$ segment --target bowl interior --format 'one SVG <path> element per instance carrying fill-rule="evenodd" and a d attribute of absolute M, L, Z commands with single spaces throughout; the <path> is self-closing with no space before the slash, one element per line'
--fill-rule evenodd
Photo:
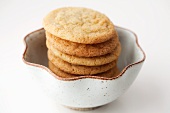
<path fill-rule="evenodd" d="M 39 29 L 41 30 L 38 30 L 34 32 L 33 32 L 26 36 L 25 40 L 27 47 L 24 57 L 24 61 L 25 60 L 28 62 L 42 65 L 47 67 L 48 65 L 47 50 L 46 43 L 45 30 L 43 29 Z"/>
<path fill-rule="evenodd" d="M 116 27 L 117 33 L 118 31 L 119 39 L 121 44 L 121 48 L 122 48 L 120 56 L 118 60 L 118 67 L 120 70 L 121 71 L 127 66 L 134 63 L 141 61 L 143 58 L 144 60 L 144 55 L 142 51 L 138 45 L 136 39 L 137 41 L 137 39 L 136 35 L 132 32 L 128 30 L 118 27 Z M 26 62 L 38 64 L 42 65 L 47 67 L 48 65 L 47 53 L 46 40 L 45 33 L 44 29 L 41 29 L 34 32 L 33 32 L 26 36 L 25 40 L 27 47 L 27 48 L 23 57 L 23 58 Z"/>

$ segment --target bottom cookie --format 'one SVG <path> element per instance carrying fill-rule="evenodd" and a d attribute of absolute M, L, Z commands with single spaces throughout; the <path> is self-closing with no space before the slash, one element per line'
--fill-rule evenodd
<path fill-rule="evenodd" d="M 70 78 L 80 76 L 90 76 L 88 75 L 78 75 L 67 73 L 63 71 L 56 67 L 53 63 L 49 61 L 49 69 L 58 76 L 64 78 Z M 115 67 L 114 67 L 111 69 L 105 72 L 97 74 L 89 75 L 92 76 L 97 76 L 110 78 L 118 75 L 119 73 L 119 71 L 116 65 Z"/>

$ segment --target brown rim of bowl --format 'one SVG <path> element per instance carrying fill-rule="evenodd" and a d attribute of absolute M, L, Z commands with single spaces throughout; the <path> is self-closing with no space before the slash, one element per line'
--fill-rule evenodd
<path fill-rule="evenodd" d="M 89 78 L 93 79 L 106 80 L 113 80 L 118 78 L 123 75 L 126 71 L 128 69 L 133 66 L 141 63 L 145 61 L 146 57 L 145 53 L 144 52 L 140 46 L 138 42 L 138 39 L 136 34 L 132 31 L 128 29 L 117 26 L 115 26 L 115 27 L 123 29 L 128 31 L 132 33 L 134 34 L 132 35 L 134 35 L 136 39 L 136 43 L 139 48 L 142 52 L 143 53 L 143 57 L 142 60 L 139 61 L 128 65 L 115 77 L 110 78 L 95 76 L 81 76 L 69 78 L 64 78 L 60 77 L 55 74 L 48 68 L 44 66 L 39 64 L 33 63 L 26 61 L 24 57 L 27 51 L 28 46 L 26 42 L 26 38 L 31 34 L 41 30 L 45 28 L 43 28 L 39 29 L 32 32 L 25 36 L 24 39 L 25 48 L 22 58 L 23 62 L 28 65 L 33 66 L 44 69 L 45 70 L 55 77 L 56 78 L 60 80 L 67 81 L 71 81 L 76 80 Z"/>

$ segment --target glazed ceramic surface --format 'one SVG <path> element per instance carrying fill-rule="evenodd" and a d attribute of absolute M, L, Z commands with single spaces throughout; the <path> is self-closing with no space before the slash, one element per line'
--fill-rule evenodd
<path fill-rule="evenodd" d="M 48 63 L 47 54 L 47 50 L 45 42 L 46 40 L 44 32 L 44 29 L 37 30 L 29 34 L 25 37 L 26 49 L 23 55 L 23 60 L 30 70 L 30 73 L 36 76 L 40 83 L 43 87 L 48 95 L 50 97 L 54 100 L 63 105 L 76 108 L 88 108 L 100 106 L 104 105 L 113 101 L 116 99 L 128 89 L 133 82 L 137 76 L 140 70 L 145 59 L 145 55 L 138 43 L 136 35 L 132 32 L 124 28 L 116 27 L 119 37 L 121 44 L 122 49 L 121 54 L 118 61 L 118 67 L 122 72 L 116 77 L 112 78 L 108 78 L 91 76 L 87 76 L 71 78 L 66 78 L 66 79 L 59 77 L 49 70 L 47 65 Z"/>

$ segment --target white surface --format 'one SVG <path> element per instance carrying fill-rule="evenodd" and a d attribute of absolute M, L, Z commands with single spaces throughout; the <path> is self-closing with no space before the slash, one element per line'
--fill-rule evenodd
<path fill-rule="evenodd" d="M 137 78 L 128 91 L 118 99 L 110 104 L 95 110 L 86 112 L 87 113 L 101 113 L 105 112 L 110 113 L 114 112 L 119 113 L 127 112 L 125 113 L 161 113 L 170 113 L 170 71 L 169 73 L 170 63 L 169 59 L 170 53 L 170 34 L 169 30 L 170 22 L 170 1 L 166 0 L 145 0 L 141 1 L 129 0 L 123 1 L 113 0 L 100 2 L 99 0 L 61 0 L 49 2 L 47 1 L 11 1 L 9 2 L 0 0 L 0 5 L 0 65 L 0 113 L 28 113 L 32 112 L 51 113 L 78 113 L 80 112 L 67 109 L 46 97 L 34 80 L 34 76 L 25 69 L 25 65 L 23 64 L 21 59 L 24 48 L 23 37 L 29 32 L 42 27 L 42 19 L 47 13 L 53 9 L 64 6 L 83 6 L 92 8 L 104 13 L 117 25 L 133 30 L 138 35 L 140 44 L 146 53 L 147 57 L 146 61 Z"/>

